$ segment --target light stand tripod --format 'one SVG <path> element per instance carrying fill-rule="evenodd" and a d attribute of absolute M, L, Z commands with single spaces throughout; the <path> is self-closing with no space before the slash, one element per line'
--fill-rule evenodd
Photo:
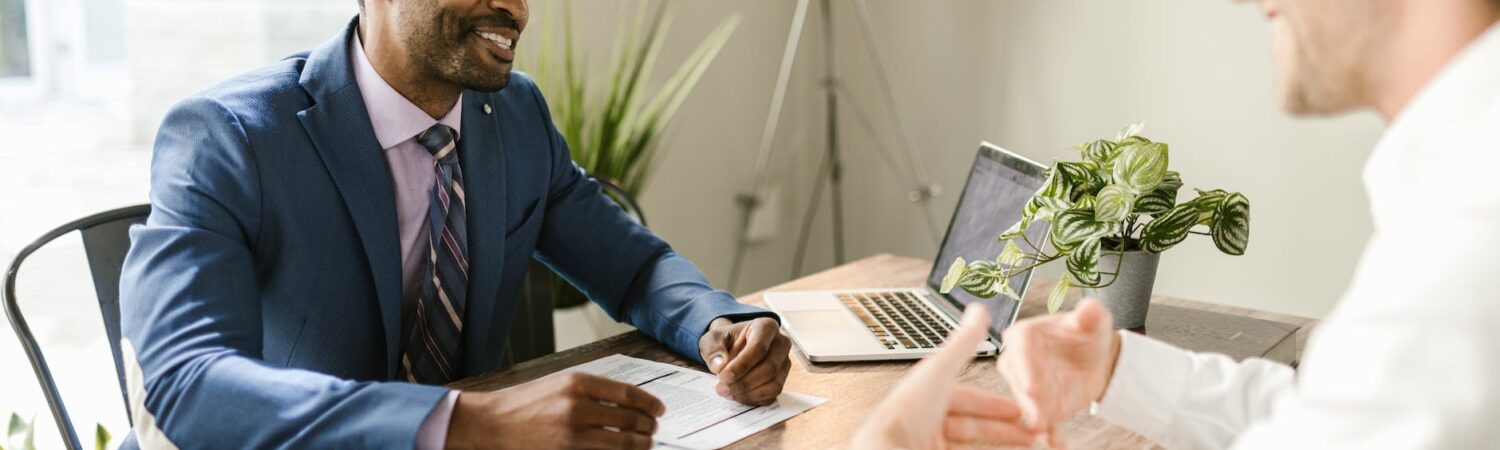
<path fill-rule="evenodd" d="M 814 182 L 814 187 L 801 225 L 792 268 L 792 276 L 800 276 L 814 215 L 819 207 L 825 182 L 829 186 L 832 218 L 834 259 L 838 263 L 845 262 L 842 185 L 843 174 L 838 123 L 839 103 L 843 101 L 876 147 L 885 166 L 891 173 L 893 181 L 905 180 L 908 200 L 919 206 L 921 215 L 932 239 L 938 239 L 938 231 L 931 214 L 931 199 L 941 194 L 941 187 L 931 182 L 913 150 L 911 140 L 901 119 L 878 47 L 866 0 L 853 0 L 861 30 L 891 120 L 902 148 L 906 165 L 903 174 L 883 141 L 876 135 L 873 122 L 853 101 L 837 73 L 837 52 L 831 0 L 820 0 L 823 34 L 825 74 L 823 85 L 826 107 L 827 145 Z M 758 151 L 753 185 L 750 192 L 738 195 L 737 202 L 741 210 L 741 222 L 728 286 L 731 291 L 737 288 L 749 242 L 749 233 L 752 216 L 761 203 L 762 193 L 792 69 L 806 23 L 810 0 L 798 0 L 773 92 L 773 97 Z"/>

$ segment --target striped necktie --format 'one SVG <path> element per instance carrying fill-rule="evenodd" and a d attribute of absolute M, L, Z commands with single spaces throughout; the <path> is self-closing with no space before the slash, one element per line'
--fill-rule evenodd
<path fill-rule="evenodd" d="M 416 137 L 418 142 L 431 152 L 435 160 L 436 182 L 432 189 L 429 211 L 430 243 L 428 274 L 412 317 L 405 319 L 411 321 L 411 332 L 402 354 L 401 375 L 406 381 L 429 384 L 443 384 L 457 379 L 462 372 L 463 362 L 462 329 L 467 296 L 468 266 L 466 240 L 465 196 L 453 129 L 443 124 L 436 124 Z"/>

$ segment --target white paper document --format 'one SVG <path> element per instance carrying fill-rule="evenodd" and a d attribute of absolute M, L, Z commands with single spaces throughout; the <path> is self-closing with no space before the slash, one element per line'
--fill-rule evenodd
<path fill-rule="evenodd" d="M 784 391 L 774 404 L 758 407 L 743 405 L 718 395 L 715 390 L 718 381 L 715 375 L 672 365 L 616 354 L 564 370 L 588 373 L 636 385 L 660 399 L 666 405 L 666 414 L 658 419 L 658 429 L 653 438 L 658 447 L 666 446 L 693 449 L 716 449 L 724 447 L 824 403 L 826 399 Z"/>

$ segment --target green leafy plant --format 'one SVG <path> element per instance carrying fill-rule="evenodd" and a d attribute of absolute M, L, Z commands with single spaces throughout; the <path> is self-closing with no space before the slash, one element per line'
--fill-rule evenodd
<path fill-rule="evenodd" d="M 34 436 L 34 416 L 29 420 L 23 420 L 20 415 L 16 413 L 12 413 L 9 419 L 6 432 L 6 440 L 3 446 L 0 446 L 0 450 L 35 450 Z"/>
<path fill-rule="evenodd" d="M 35 440 L 34 417 L 29 420 L 23 420 L 19 414 L 13 412 L 10 416 L 6 431 L 6 440 L 0 446 L 0 450 L 35 450 Z M 112 437 L 107 429 L 101 424 L 96 423 L 95 436 L 95 450 L 106 450 Z"/>
<path fill-rule="evenodd" d="M 731 16 L 715 28 L 677 68 L 674 74 L 653 91 L 648 85 L 670 27 L 671 17 L 667 1 L 660 1 L 652 12 L 645 1 L 620 1 L 620 17 L 635 17 L 628 26 L 621 26 L 614 39 L 609 72 L 601 77 L 588 71 L 584 59 L 575 48 L 570 0 L 562 0 L 551 5 L 561 7 L 561 49 L 556 49 L 551 25 L 553 8 L 543 18 L 542 35 L 533 59 L 521 62 L 530 71 L 550 103 L 553 119 L 571 149 L 573 159 L 590 175 L 611 180 L 632 196 L 639 195 L 659 159 L 664 129 L 693 88 L 727 42 L 740 21 L 738 15 Z M 552 290 L 557 308 L 585 304 L 588 299 L 560 278 L 554 276 Z"/>
<path fill-rule="evenodd" d="M 1124 251 L 1164 252 L 1183 241 L 1190 233 L 1210 236 L 1219 250 L 1230 255 L 1243 255 L 1249 239 L 1249 202 L 1243 194 L 1221 190 L 1198 190 L 1196 199 L 1177 204 L 1178 191 L 1184 186 L 1180 173 L 1169 170 L 1168 144 L 1154 142 L 1140 135 L 1144 123 L 1136 123 L 1120 131 L 1113 140 L 1100 139 L 1074 147 L 1081 155 L 1078 161 L 1057 161 L 1047 170 L 1044 185 L 1026 204 L 1021 220 L 997 237 L 1004 245 L 996 259 L 967 262 L 961 257 L 952 262 L 940 289 L 946 293 L 957 287 L 982 298 L 1004 295 L 1020 300 L 1009 284 L 1010 277 L 1059 259 L 1064 260 L 1067 271 L 1054 286 L 1048 297 L 1048 312 L 1057 311 L 1068 289 L 1074 286 L 1101 288 L 1112 284 L 1118 276 Z M 1041 221 L 1052 225 L 1046 236 L 1053 251 L 1046 252 L 1026 234 L 1028 229 Z M 1105 257 L 1116 258 L 1116 272 L 1101 273 L 1098 262 Z"/>

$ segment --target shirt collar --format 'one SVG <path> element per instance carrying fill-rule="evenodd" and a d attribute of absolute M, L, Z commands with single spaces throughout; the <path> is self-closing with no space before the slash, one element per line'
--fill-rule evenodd
<path fill-rule="evenodd" d="M 439 122 L 452 128 L 456 138 L 461 135 L 460 130 L 463 100 L 462 93 L 448 113 L 438 120 L 434 119 L 388 84 L 377 72 L 364 53 L 360 39 L 357 32 L 351 50 L 354 63 L 354 75 L 378 142 L 382 149 L 389 149 L 418 135 Z"/>

